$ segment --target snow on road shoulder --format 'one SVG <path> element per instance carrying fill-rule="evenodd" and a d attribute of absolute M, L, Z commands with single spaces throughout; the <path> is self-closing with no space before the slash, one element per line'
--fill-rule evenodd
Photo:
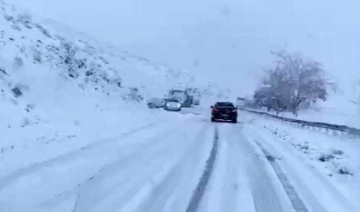
<path fill-rule="evenodd" d="M 337 201 L 341 206 L 341 201 L 348 203 L 349 209 L 351 204 L 360 209 L 360 205 L 356 205 L 360 196 L 360 180 L 359 176 L 360 160 L 359 156 L 360 148 L 360 144 L 359 139 L 353 139 L 343 136 L 335 136 L 312 131 L 276 121 L 263 118 L 252 114 L 244 113 L 243 116 L 245 123 L 245 131 L 248 136 L 266 145 L 272 150 L 275 157 L 279 159 L 280 163 L 287 163 L 289 167 L 299 174 L 298 178 L 302 180 L 312 193 L 321 196 L 322 201 L 327 199 L 330 200 L 335 197 L 336 201 L 330 201 L 334 206 Z M 332 195 L 324 194 L 327 192 L 332 192 Z"/>

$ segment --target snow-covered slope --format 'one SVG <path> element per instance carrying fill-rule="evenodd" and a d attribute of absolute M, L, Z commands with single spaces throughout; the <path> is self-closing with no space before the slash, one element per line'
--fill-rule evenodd
<path fill-rule="evenodd" d="M 77 32 L 72 31 L 54 23 L 41 21 L 0 0 L 0 135 L 0 157 L 1 163 L 0 172 L 4 174 L 24 166 L 29 163 L 37 162 L 81 147 L 89 143 L 113 136 L 158 120 L 156 112 L 149 112 L 144 110 L 145 106 L 137 103 L 150 96 L 161 95 L 170 88 L 174 86 L 182 86 L 188 79 L 188 73 L 152 63 L 151 61 L 119 51 Z"/>
<path fill-rule="evenodd" d="M 117 101 L 119 105 L 121 100 L 140 101 L 150 96 L 161 95 L 173 86 L 184 86 L 184 82 L 188 81 L 188 73 L 152 63 L 144 58 L 134 56 L 118 50 L 91 39 L 81 33 L 73 32 L 53 23 L 44 23 L 34 18 L 26 12 L 18 11 L 15 7 L 0 0 L 1 15 L 0 20 L 0 87 L 1 111 L 6 112 L 1 115 L 1 124 L 7 126 L 15 122 L 16 116 L 12 111 L 17 110 L 16 114 L 22 113 L 19 117 L 30 114 L 40 106 L 47 106 L 53 110 L 57 107 L 64 108 L 64 104 L 69 104 L 67 108 L 75 107 L 80 103 L 90 99 L 99 103 L 104 101 L 100 98 L 106 98 Z"/>
<path fill-rule="evenodd" d="M 186 72 L 171 69 L 154 64 L 143 58 L 138 57 L 123 53 L 94 41 L 86 38 L 83 34 L 72 33 L 68 31 L 64 32 L 58 31 L 59 27 L 54 27 L 48 24 L 41 24 L 41 22 L 34 20 L 29 14 L 18 12 L 14 7 L 1 3 L 1 10 L 2 16 L 0 22 L 1 26 L 1 61 L 2 69 L 11 77 L 15 70 L 33 72 L 31 65 L 45 68 L 55 72 L 65 80 L 76 81 L 78 85 L 84 88 L 89 87 L 93 89 L 97 89 L 103 92 L 115 95 L 120 93 L 125 94 L 134 87 L 138 87 L 145 95 L 149 94 L 153 94 L 169 87 L 170 83 L 174 84 L 183 81 L 187 76 Z M 152 81 L 157 79 L 157 83 L 147 83 Z"/>
<path fill-rule="evenodd" d="M 171 68 L 157 64 L 146 59 L 115 48 L 53 21 L 44 21 L 5 2 L 0 0 L 0 134 L 0 160 L 2 160 L 1 173 L 5 174 L 31 163 L 43 160 L 79 148 L 92 142 L 118 135 L 123 132 L 158 121 L 163 120 L 166 115 L 158 117 L 158 111 L 147 111 L 143 101 L 152 96 L 162 96 L 171 88 L 183 88 L 187 86 L 196 86 L 204 96 L 227 98 L 228 92 L 206 79 L 200 84 L 186 71 Z"/>

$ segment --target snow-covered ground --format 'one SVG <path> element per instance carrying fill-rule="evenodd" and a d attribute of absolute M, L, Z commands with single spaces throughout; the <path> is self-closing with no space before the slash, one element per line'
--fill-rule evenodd
<path fill-rule="evenodd" d="M 308 121 L 317 122 L 323 122 L 332 124 L 345 125 L 356 128 L 360 128 L 360 105 L 354 103 L 344 98 L 334 98 L 331 95 L 328 102 L 319 102 L 313 105 L 308 109 L 304 110 L 300 110 L 297 116 L 289 112 L 282 112 L 277 115 L 283 117 Z M 261 109 L 257 109 L 258 111 L 267 112 L 265 108 Z M 270 111 L 271 114 L 276 114 L 276 111 Z"/>
<path fill-rule="evenodd" d="M 353 93 L 352 97 L 346 96 L 342 96 L 342 93 L 333 94 L 333 93 L 330 94 L 328 100 L 325 102 L 319 102 L 313 106 L 308 110 L 301 112 L 299 118 L 311 121 L 320 121 L 328 123 L 347 125 L 351 127 L 360 128 L 360 104 L 357 104 L 356 101 L 360 94 L 359 90 L 355 90 L 355 86 L 352 92 Z M 350 80 L 349 83 L 353 83 Z"/>
<path fill-rule="evenodd" d="M 326 197 L 329 193 L 341 201 L 346 199 L 348 205 L 352 205 L 357 208 L 360 208 L 358 200 L 360 196 L 360 159 L 359 155 L 360 149 L 360 138 L 323 131 L 314 131 L 297 126 L 293 126 L 286 123 L 244 112 L 244 118 L 246 123 L 245 128 L 250 138 L 268 150 L 277 161 L 284 167 L 288 167 L 290 172 L 286 174 L 294 176 L 294 181 L 301 181 L 297 189 L 301 189 L 301 184 L 306 185 L 312 185 L 312 190 L 303 192 L 314 195 L 314 199 L 321 197 L 323 203 L 331 205 L 337 202 Z"/>
<path fill-rule="evenodd" d="M 360 196 L 360 143 L 358 138 L 322 134 L 243 112 L 239 116 L 239 124 L 210 123 L 208 106 L 217 100 L 228 100 L 232 91 L 212 82 L 211 77 L 198 79 L 186 71 L 169 68 L 104 44 L 54 22 L 45 23 L 0 0 L 0 212 L 11 212 L 93 212 L 119 212 L 235 212 L 239 211 L 260 212 L 343 212 L 360 211 L 358 200 Z M 143 101 L 152 96 L 161 96 L 172 87 L 197 86 L 203 96 L 201 107 L 185 109 L 180 113 L 173 113 L 162 110 L 148 110 Z M 322 105 L 307 114 L 301 114 L 299 118 L 348 124 L 356 127 L 355 109 L 337 100 L 334 108 Z"/>
<path fill-rule="evenodd" d="M 12 212 L 29 211 L 76 211 L 80 212 L 107 211 L 191 212 L 249 211 L 264 212 L 291 212 L 353 212 L 360 210 L 358 203 L 360 181 L 357 149 L 360 145 L 357 140 L 321 134 L 267 120 L 261 117 L 245 113 L 240 114 L 239 124 L 209 122 L 208 111 L 203 109 L 202 114 L 186 113 L 170 113 L 154 110 L 147 120 L 140 123 L 136 127 L 119 129 L 116 125 L 116 121 L 111 121 L 112 136 L 100 138 L 95 136 L 80 137 L 58 143 L 49 143 L 44 147 L 22 149 L 16 148 L 8 154 L 3 155 L 3 160 L 12 159 L 17 151 L 26 157 L 17 157 L 17 168 L 13 170 L 8 168 L 16 166 L 2 163 L 0 182 L 0 210 Z M 37 160 L 28 161 L 25 153 L 33 155 Z M 40 154 L 45 151 L 54 153 L 52 155 Z M 75 144 L 75 140 L 83 140 L 80 145 Z M 137 113 L 145 110 L 138 108 Z M 109 115 L 114 113 L 104 112 Z"/>

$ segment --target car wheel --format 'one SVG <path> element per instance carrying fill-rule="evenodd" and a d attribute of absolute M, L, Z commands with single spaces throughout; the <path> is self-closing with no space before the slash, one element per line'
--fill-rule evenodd
<path fill-rule="evenodd" d="M 237 119 L 233 119 L 232 122 L 233 123 L 237 123 Z"/>
<path fill-rule="evenodd" d="M 216 121 L 215 118 L 212 117 L 211 120 L 211 122 L 215 122 Z"/>

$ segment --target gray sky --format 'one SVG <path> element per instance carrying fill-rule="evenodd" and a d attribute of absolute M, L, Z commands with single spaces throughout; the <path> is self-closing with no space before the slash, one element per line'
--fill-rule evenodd
<path fill-rule="evenodd" d="M 18 3 L 44 17 L 50 17 L 104 40 L 109 41 L 123 48 L 161 63 L 178 68 L 188 69 L 200 74 L 204 77 L 215 78 L 221 82 L 230 84 L 241 90 L 249 90 L 253 87 L 262 67 L 267 65 L 271 61 L 270 50 L 284 48 L 301 52 L 322 62 L 333 76 L 344 82 L 360 75 L 360 15 L 357 11 L 360 7 L 360 0 L 319 0 L 315 1 L 311 0 L 200 0 L 103 0 L 99 1 L 81 0 L 10 0 Z"/>

